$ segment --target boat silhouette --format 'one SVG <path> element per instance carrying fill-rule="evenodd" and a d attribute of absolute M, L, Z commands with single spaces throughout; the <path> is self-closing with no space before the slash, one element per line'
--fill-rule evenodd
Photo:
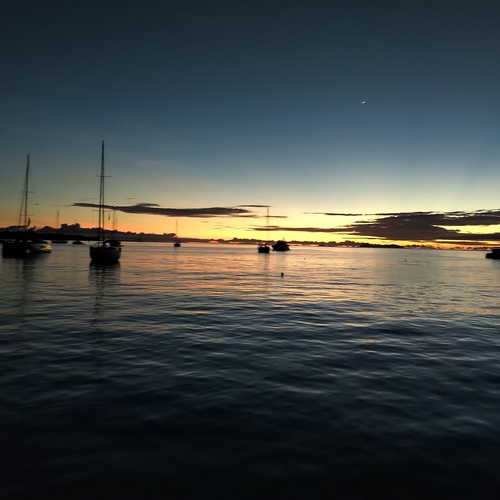
<path fill-rule="evenodd" d="M 283 240 L 281 240 L 279 241 L 273 245 L 272 244 L 273 251 L 289 251 L 290 249 L 288 244 Z"/>
<path fill-rule="evenodd" d="M 266 241 L 258 246 L 258 253 L 269 253 L 270 251 L 270 246 L 269 248 L 268 243 L 269 237 L 268 239 L 269 225 L 269 206 L 267 207 L 266 222 Z"/>
<path fill-rule="evenodd" d="M 91 263 L 98 264 L 113 264 L 118 262 L 121 256 L 121 243 L 117 240 L 105 240 L 105 233 L 104 223 L 105 217 L 105 188 L 104 145 L 104 141 L 102 141 L 101 159 L 100 190 L 98 216 L 98 228 L 97 243 L 90 247 L 90 253 Z"/>
<path fill-rule="evenodd" d="M 21 208 L 19 217 L 18 228 L 19 232 L 14 239 L 3 242 L 2 247 L 2 257 L 28 257 L 37 254 L 52 252 L 52 248 L 48 241 L 38 238 L 34 231 L 29 230 L 30 218 L 28 212 L 29 182 L 30 170 L 30 156 L 28 153 L 25 175 L 24 187 Z"/>

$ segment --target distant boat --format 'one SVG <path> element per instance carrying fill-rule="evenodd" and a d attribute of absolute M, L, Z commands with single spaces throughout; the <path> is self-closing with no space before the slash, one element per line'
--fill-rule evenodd
<path fill-rule="evenodd" d="M 122 247 L 123 245 L 119 240 L 115 239 L 107 239 L 106 241 L 105 239 L 105 244 L 107 244 L 112 247 Z"/>
<path fill-rule="evenodd" d="M 53 239 L 51 240 L 52 244 L 67 244 L 68 242 L 67 240 L 63 239 Z M 56 215 L 56 219 L 55 230 L 58 231 L 60 230 L 59 217 L 59 210 L 57 210 Z"/>
<path fill-rule="evenodd" d="M 106 240 L 104 234 L 105 207 L 104 188 L 105 171 L 104 164 L 104 141 L 102 141 L 101 163 L 100 184 L 99 209 L 98 214 L 98 230 L 97 243 L 90 247 L 90 254 L 91 262 L 97 264 L 110 264 L 117 263 L 121 256 L 121 243 L 117 240 Z"/>
<path fill-rule="evenodd" d="M 268 243 L 269 237 L 268 239 L 269 225 L 269 206 L 267 207 L 266 224 L 266 242 L 258 246 L 258 253 L 264 253 L 266 254 L 270 252 L 270 246 L 269 248 Z"/>
<path fill-rule="evenodd" d="M 80 240 L 75 240 L 71 243 L 74 245 L 83 245 L 84 243 Z"/>
<path fill-rule="evenodd" d="M 290 249 L 286 241 L 282 240 L 280 242 L 279 240 L 276 244 L 272 245 L 273 251 L 289 251 Z"/>
<path fill-rule="evenodd" d="M 46 253 L 50 253 L 52 249 L 51 245 L 46 241 L 38 238 L 34 232 L 29 230 L 30 219 L 28 213 L 29 178 L 30 166 L 30 157 L 28 153 L 21 210 L 20 211 L 18 227 L 19 231 L 17 237 L 13 240 L 5 241 L 2 246 L 2 257 L 27 257 L 35 254 Z"/>
<path fill-rule="evenodd" d="M 176 219 L 176 229 L 175 236 L 176 240 L 174 244 L 174 247 L 180 247 L 181 245 L 180 241 L 178 241 L 178 222 Z"/>
<path fill-rule="evenodd" d="M 487 253 L 485 257 L 491 259 L 500 259 L 500 248 L 493 248 L 492 247 L 491 252 Z"/>

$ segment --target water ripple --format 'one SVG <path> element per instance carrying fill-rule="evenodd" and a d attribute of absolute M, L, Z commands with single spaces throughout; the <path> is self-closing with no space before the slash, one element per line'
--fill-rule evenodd
<path fill-rule="evenodd" d="M 89 268 L 87 253 L 64 245 L 42 261 L 3 260 L 0 265 L 2 312 L 0 358 L 0 412 L 2 463 L 0 494 L 8 498 L 56 497 L 153 498 L 167 494 L 175 498 L 331 498 L 420 498 L 429 492 L 447 498 L 495 498 L 500 486 L 496 471 L 500 463 L 497 411 L 500 403 L 500 308 L 498 301 L 500 270 L 477 253 L 355 249 L 295 248 L 286 255 L 260 256 L 252 247 L 187 245 L 180 252 L 157 244 L 129 244 L 119 267 Z"/>

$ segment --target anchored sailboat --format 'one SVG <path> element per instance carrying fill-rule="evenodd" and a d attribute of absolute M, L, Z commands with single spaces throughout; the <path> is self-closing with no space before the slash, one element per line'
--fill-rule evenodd
<path fill-rule="evenodd" d="M 96 245 L 90 246 L 90 257 L 92 263 L 101 264 L 110 264 L 117 263 L 121 256 L 121 244 L 116 240 L 111 240 L 109 241 L 105 239 L 104 223 L 105 217 L 104 178 L 105 180 L 104 155 L 104 141 L 102 141 L 101 165 L 100 182 L 99 210 L 98 217 L 98 232 Z"/>
<path fill-rule="evenodd" d="M 258 253 L 268 253 L 270 252 L 270 248 L 268 245 L 269 236 L 268 238 L 269 226 L 269 206 L 267 207 L 266 224 L 266 241 L 265 243 L 258 246 Z"/>
<path fill-rule="evenodd" d="M 25 257 L 41 253 L 50 253 L 52 249 L 51 245 L 46 241 L 38 238 L 33 231 L 29 230 L 30 219 L 28 213 L 29 180 L 30 172 L 30 156 L 28 153 L 23 195 L 18 225 L 19 232 L 15 240 L 7 241 L 2 244 L 2 256 L 7 257 Z"/>
<path fill-rule="evenodd" d="M 174 244 L 174 247 L 180 247 L 181 245 L 180 241 L 178 239 L 178 222 L 176 219 L 176 229 L 175 236 L 176 240 Z"/>
<path fill-rule="evenodd" d="M 59 221 L 59 210 L 57 210 L 56 216 L 55 231 L 58 232 L 59 232 L 61 227 Z M 66 244 L 69 242 L 66 240 L 61 238 L 59 239 L 55 238 L 57 239 L 52 239 L 52 244 Z"/>

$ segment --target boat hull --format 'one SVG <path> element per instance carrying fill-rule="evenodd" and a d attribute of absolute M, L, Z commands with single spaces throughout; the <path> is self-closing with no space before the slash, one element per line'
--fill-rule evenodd
<path fill-rule="evenodd" d="M 495 248 L 490 251 L 492 252 L 487 253 L 485 257 L 489 259 L 496 259 L 500 260 L 500 248 Z"/>
<path fill-rule="evenodd" d="M 34 253 L 49 253 L 52 251 L 52 247 L 48 242 L 44 241 L 40 241 L 38 242 L 34 242 L 30 243 L 31 252 Z"/>
<path fill-rule="evenodd" d="M 265 245 L 260 245 L 258 248 L 258 253 L 269 253 L 270 251 L 270 250 L 269 246 Z"/>
<path fill-rule="evenodd" d="M 28 257 L 36 254 L 45 253 L 50 253 L 52 249 L 51 245 L 45 241 L 34 241 L 17 240 L 13 241 L 7 241 L 3 243 L 2 248 L 2 257 Z"/>
<path fill-rule="evenodd" d="M 273 251 L 289 251 L 290 249 L 288 245 L 285 241 L 280 241 L 273 245 L 272 244 Z"/>
<path fill-rule="evenodd" d="M 121 248 L 112 246 L 91 246 L 90 249 L 90 258 L 93 263 L 102 264 L 108 264 L 117 263 L 121 256 Z"/>
<path fill-rule="evenodd" d="M 27 257 L 31 255 L 31 250 L 29 242 L 21 241 L 5 241 L 2 246 L 2 257 Z"/>

